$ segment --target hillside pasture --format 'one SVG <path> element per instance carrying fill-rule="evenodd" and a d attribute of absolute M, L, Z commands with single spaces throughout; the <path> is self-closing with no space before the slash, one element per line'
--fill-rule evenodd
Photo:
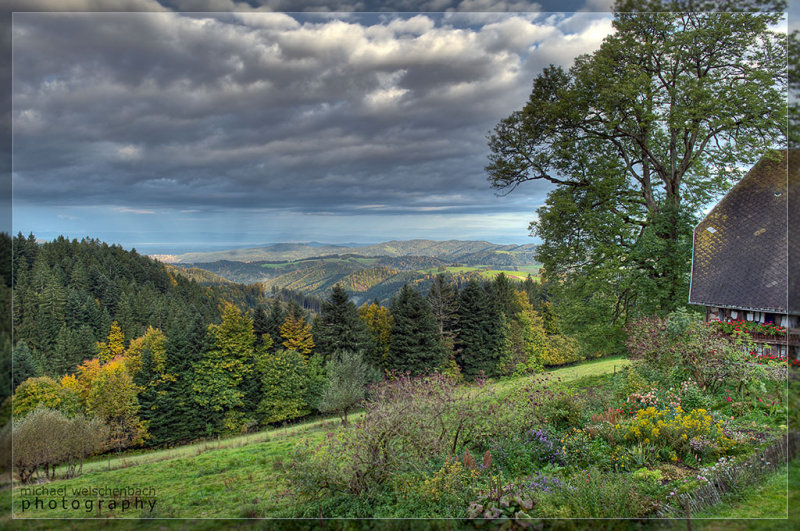
<path fill-rule="evenodd" d="M 324 417 L 230 438 L 201 442 L 167 449 L 139 452 L 130 452 L 111 457 L 100 457 L 84 465 L 83 474 L 76 478 L 51 482 L 48 486 L 66 488 L 68 505 L 74 498 L 72 489 L 89 488 L 120 488 L 131 486 L 155 488 L 156 505 L 152 513 L 147 509 L 123 513 L 95 508 L 89 513 L 85 512 L 85 505 L 79 512 L 59 505 L 57 509 L 31 509 L 36 497 L 24 494 L 16 487 L 12 504 L 15 518 L 127 517 L 208 518 L 243 518 L 285 515 L 291 509 L 292 501 L 286 494 L 287 485 L 286 466 L 296 445 L 306 440 L 313 444 L 340 427 L 338 417 Z M 575 382 L 582 378 L 611 374 L 628 362 L 622 358 L 610 358 L 548 371 L 554 381 Z M 501 396 L 532 381 L 530 376 L 488 383 Z M 46 504 L 56 498 L 60 504 L 62 496 L 39 496 Z M 359 412 L 351 416 L 351 423 L 364 414 Z M 23 513 L 22 506 L 26 500 L 32 503 Z"/>

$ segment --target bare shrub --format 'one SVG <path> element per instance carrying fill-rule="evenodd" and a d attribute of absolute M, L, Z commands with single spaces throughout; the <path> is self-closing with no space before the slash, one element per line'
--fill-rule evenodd
<path fill-rule="evenodd" d="M 104 443 L 108 436 L 108 428 L 98 419 L 87 419 L 81 414 L 72 419 L 65 417 L 61 412 L 43 407 L 38 407 L 22 419 L 13 422 L 12 433 L 13 465 L 21 482 L 30 482 L 39 471 L 43 471 L 46 479 L 54 479 L 57 465 L 67 464 L 66 476 L 71 477 L 81 470 L 83 461 L 86 457 L 103 449 Z"/>

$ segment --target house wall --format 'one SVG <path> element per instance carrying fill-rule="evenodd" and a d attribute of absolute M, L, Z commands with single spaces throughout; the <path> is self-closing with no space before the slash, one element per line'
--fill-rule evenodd
<path fill-rule="evenodd" d="M 759 353 L 764 353 L 767 349 L 774 354 L 785 355 L 793 359 L 800 359 L 800 314 L 782 314 L 739 309 L 712 307 L 706 306 L 706 321 L 717 319 L 722 321 L 733 320 L 743 320 L 761 323 L 773 322 L 787 329 L 788 337 L 778 338 L 772 338 L 765 340 L 754 338 Z"/>

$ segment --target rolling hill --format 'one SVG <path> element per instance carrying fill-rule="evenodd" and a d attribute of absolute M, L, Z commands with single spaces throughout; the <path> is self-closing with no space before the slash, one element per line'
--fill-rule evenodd
<path fill-rule="evenodd" d="M 459 286 L 470 279 L 492 278 L 502 271 L 514 280 L 524 280 L 529 274 L 538 277 L 538 265 L 534 259 L 535 245 L 500 245 L 487 242 L 412 240 L 390 242 L 360 247 L 317 244 L 278 244 L 257 248 L 170 256 L 171 265 L 202 281 L 211 282 L 216 278 L 244 284 L 262 284 L 266 290 L 285 289 L 323 298 L 335 284 L 340 283 L 357 303 L 375 299 L 386 303 L 406 282 L 424 292 L 438 273 L 448 273 Z"/>
<path fill-rule="evenodd" d="M 279 243 L 260 247 L 198 253 L 189 253 L 174 255 L 155 255 L 163 261 L 180 264 L 195 264 L 222 261 L 251 262 L 275 262 L 304 260 L 309 258 L 348 255 L 355 255 L 363 257 L 402 257 L 407 256 L 432 257 L 465 265 L 528 265 L 534 262 L 535 245 L 504 245 L 481 241 L 467 241 L 451 240 L 445 241 L 419 240 L 391 241 L 367 246 L 349 246 L 326 244 L 311 244 Z"/>

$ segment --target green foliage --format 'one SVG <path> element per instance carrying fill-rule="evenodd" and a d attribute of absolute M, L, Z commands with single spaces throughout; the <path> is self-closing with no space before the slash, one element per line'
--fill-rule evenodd
<path fill-rule="evenodd" d="M 373 367 L 385 369 L 389 369 L 388 364 L 388 359 L 391 343 L 391 333 L 394 320 L 388 308 L 380 305 L 376 301 L 368 305 L 364 304 L 358 309 L 359 317 L 366 326 L 371 336 L 374 349 L 368 353 L 368 360 Z"/>
<path fill-rule="evenodd" d="M 122 359 L 116 358 L 102 366 L 93 381 L 86 397 L 87 411 L 93 416 L 103 421 L 109 427 L 109 447 L 114 448 L 118 451 L 132 445 L 140 445 L 148 436 L 145 423 L 140 420 L 139 413 L 140 407 L 137 396 L 139 389 L 135 384 L 132 376 Z"/>
<path fill-rule="evenodd" d="M 111 324 L 106 342 L 98 342 L 96 348 L 101 363 L 106 363 L 118 356 L 122 355 L 125 349 L 124 344 L 125 337 L 116 320 L 111 323 Z"/>
<path fill-rule="evenodd" d="M 308 375 L 307 384 L 306 403 L 312 411 L 320 411 L 320 403 L 328 381 L 328 378 L 326 373 L 324 360 L 320 354 L 316 353 L 309 358 L 307 367 Z"/>
<path fill-rule="evenodd" d="M 550 427 L 555 430 L 561 431 L 571 427 L 581 425 L 584 418 L 585 413 L 580 402 L 574 397 L 566 393 L 557 393 L 549 399 L 544 402 L 540 413 Z"/>
<path fill-rule="evenodd" d="M 274 353 L 261 352 L 256 361 L 256 367 L 262 386 L 262 398 L 258 406 L 258 413 L 262 423 L 267 424 L 297 418 L 308 414 L 310 410 L 306 401 L 308 380 L 308 362 L 302 354 L 291 350 L 279 350 Z"/>
<path fill-rule="evenodd" d="M 440 341 L 448 356 L 452 356 L 455 348 L 455 341 L 457 317 L 458 293 L 458 288 L 454 286 L 452 277 L 442 274 L 438 274 L 434 279 L 427 296 L 427 300 L 439 330 Z"/>
<path fill-rule="evenodd" d="M 328 376 L 328 380 L 318 406 L 321 412 L 337 412 L 342 418 L 342 423 L 346 425 L 348 411 L 355 407 L 365 398 L 366 386 L 370 381 L 379 380 L 379 374 L 365 361 L 363 353 L 343 351 L 335 353 L 332 359 L 327 362 L 325 371 Z"/>
<path fill-rule="evenodd" d="M 416 375 L 427 374 L 443 367 L 446 361 L 445 352 L 439 339 L 438 327 L 427 302 L 418 292 L 408 285 L 404 285 L 398 294 L 393 298 L 390 309 L 394 320 L 391 333 L 391 344 L 388 357 L 388 365 L 391 369 Z"/>
<path fill-rule="evenodd" d="M 194 399 L 198 405 L 211 411 L 213 415 L 209 428 L 213 431 L 221 428 L 223 416 L 229 411 L 242 407 L 244 394 L 240 388 L 243 379 L 251 376 L 247 371 L 247 362 L 253 355 L 255 339 L 252 320 L 232 304 L 227 304 L 222 309 L 222 322 L 218 325 L 209 325 L 208 334 L 211 348 L 204 353 L 203 357 L 196 365 L 192 386 L 196 394 Z"/>
<path fill-rule="evenodd" d="M 255 306 L 260 300 L 260 288 L 253 286 L 230 285 L 204 287 L 172 271 L 163 264 L 117 245 L 109 245 L 93 239 L 71 240 L 62 237 L 40 244 L 33 235 L 25 237 L 20 234 L 13 241 L 14 310 L 13 323 L 15 346 L 24 342 L 28 347 L 38 374 L 59 378 L 66 372 L 73 372 L 82 361 L 95 355 L 95 343 L 100 340 L 108 346 L 109 331 L 115 321 L 114 352 L 104 353 L 104 360 L 119 354 L 119 337 L 134 338 L 142 336 L 149 326 L 165 331 L 183 326 L 184 322 L 200 320 L 203 329 L 219 319 L 218 306 L 226 299 L 242 306 Z"/>
<path fill-rule="evenodd" d="M 137 384 L 143 387 L 139 396 L 141 417 L 148 423 L 148 430 L 151 436 L 146 443 L 153 445 L 162 445 L 188 441 L 207 434 L 205 424 L 208 411 L 200 409 L 195 400 L 195 392 L 192 385 L 195 373 L 195 364 L 202 356 L 206 328 L 200 319 L 178 323 L 166 332 L 167 341 L 164 347 L 165 362 L 163 373 L 147 374 L 144 369 L 148 365 L 143 363 L 143 370 L 135 376 Z"/>
<path fill-rule="evenodd" d="M 800 89 L 800 31 L 794 30 L 789 34 L 788 43 L 788 76 L 789 88 L 791 96 L 789 107 L 789 118 L 788 141 L 790 149 L 800 147 L 800 104 L 797 99 L 798 92 Z"/>
<path fill-rule="evenodd" d="M 44 376 L 27 379 L 18 386 L 12 398 L 12 409 L 14 418 L 22 418 L 40 406 L 59 411 L 68 416 L 74 416 L 80 409 L 80 400 L 75 392 L 64 388 L 57 382 L 51 378 Z"/>
<path fill-rule="evenodd" d="M 289 350 L 293 350 L 309 357 L 314 347 L 314 342 L 311 331 L 312 329 L 311 325 L 306 322 L 301 310 L 299 307 L 293 307 L 286 320 L 280 328 L 280 333 L 283 340 L 282 345 Z"/>
<path fill-rule="evenodd" d="M 547 336 L 547 343 L 544 350 L 540 356 L 540 360 L 541 364 L 548 367 L 562 365 L 575 362 L 584 359 L 580 356 L 578 341 L 571 337 L 558 334 Z"/>
<path fill-rule="evenodd" d="M 499 363 L 498 370 L 504 374 L 523 374 L 535 372 L 541 370 L 544 359 L 549 348 L 547 337 L 542 319 L 534 310 L 523 291 L 515 291 L 508 295 L 508 313 L 509 322 L 507 342 L 508 348 L 504 353 Z"/>
<path fill-rule="evenodd" d="M 22 341 L 15 346 L 12 351 L 12 382 L 11 380 L 12 389 L 16 389 L 24 380 L 41 375 L 38 368 L 35 364 L 31 352 L 26 343 Z"/>
<path fill-rule="evenodd" d="M 507 345 L 508 325 L 505 314 L 501 311 L 498 299 L 493 300 L 481 284 L 476 281 L 470 281 L 459 294 L 458 307 L 458 321 L 459 331 L 456 339 L 457 359 L 465 378 L 474 379 L 482 374 L 488 377 L 494 376 L 501 356 Z"/>
<path fill-rule="evenodd" d="M 370 351 L 373 347 L 370 335 L 365 325 L 359 318 L 356 306 L 349 298 L 344 289 L 338 284 L 332 288 L 329 298 L 322 305 L 321 314 L 314 322 L 313 333 L 317 351 L 327 360 L 337 351 L 341 350 Z"/>
<path fill-rule="evenodd" d="M 443 459 L 448 453 L 452 455 L 475 442 L 482 434 L 491 417 L 487 389 L 481 387 L 465 390 L 457 389 L 454 379 L 439 374 L 415 378 L 399 375 L 374 387 L 364 405 L 365 415 L 358 423 L 342 429 L 317 444 L 308 443 L 297 447 L 291 464 L 289 477 L 292 490 L 303 499 L 315 503 L 337 492 L 345 492 L 354 495 L 368 494 L 384 487 L 391 478 L 429 468 L 430 460 Z"/>
<path fill-rule="evenodd" d="M 661 501 L 666 493 L 666 488 L 654 483 L 644 483 L 627 474 L 615 474 L 591 469 L 579 472 L 567 480 L 563 486 L 553 489 L 552 493 L 540 493 L 535 497 L 536 507 L 531 516 L 553 518 L 632 518 L 643 517 L 662 505 Z"/>
<path fill-rule="evenodd" d="M 646 481 L 655 482 L 659 482 L 663 479 L 663 475 L 662 471 L 657 469 L 653 470 L 648 469 L 643 467 L 643 468 L 638 469 L 632 473 L 632 478 Z"/>
<path fill-rule="evenodd" d="M 739 169 L 750 166 L 768 150 L 785 143 L 785 67 L 787 58 L 785 37 L 771 30 L 781 13 L 700 13 L 677 9 L 672 12 L 615 12 L 614 30 L 592 54 L 579 56 L 569 70 L 551 65 L 535 78 L 527 105 L 500 122 L 489 139 L 489 180 L 494 187 L 512 190 L 525 181 L 544 180 L 556 185 L 530 228 L 542 241 L 536 256 L 543 265 L 545 279 L 562 285 L 553 295 L 566 333 L 579 335 L 585 354 L 621 351 L 621 328 L 630 318 L 655 313 L 662 314 L 684 305 L 688 289 L 692 228 L 705 205 L 725 191 L 742 175 Z"/>

